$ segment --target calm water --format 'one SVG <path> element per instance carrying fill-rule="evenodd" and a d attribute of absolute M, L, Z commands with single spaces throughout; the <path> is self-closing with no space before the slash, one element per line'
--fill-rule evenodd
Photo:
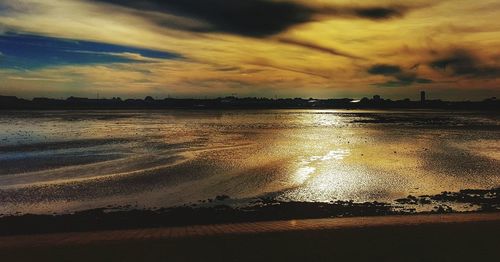
<path fill-rule="evenodd" d="M 472 188 L 491 188 L 500 186 L 500 117 L 494 114 L 468 112 L 388 111 L 281 110 L 270 111 L 171 111 L 0 112 L 0 214 L 66 212 L 106 206 L 125 205 L 150 208 L 193 203 L 224 194 L 230 196 L 233 203 L 244 203 L 260 196 L 269 196 L 284 200 L 313 201 L 328 201 L 341 200 L 390 202 L 401 197 Z"/>

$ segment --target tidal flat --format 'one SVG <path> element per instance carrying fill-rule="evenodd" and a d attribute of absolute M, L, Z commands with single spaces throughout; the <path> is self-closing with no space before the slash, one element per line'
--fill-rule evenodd
<path fill-rule="evenodd" d="M 186 207 L 205 208 L 222 205 L 232 209 L 250 208 L 259 202 L 278 203 L 284 206 L 298 203 L 302 205 L 319 206 L 326 204 L 352 203 L 361 207 L 369 202 L 391 207 L 391 212 L 403 210 L 413 212 L 498 210 L 497 189 L 500 185 L 500 117 L 493 112 L 405 110 L 399 111 L 323 110 L 160 110 L 154 111 L 118 110 L 111 111 L 0 111 L 0 212 L 4 217 L 28 215 L 64 215 L 93 210 L 134 210 L 153 211 Z M 468 201 L 454 201 L 444 192 L 475 196 L 479 191 L 488 204 Z"/>

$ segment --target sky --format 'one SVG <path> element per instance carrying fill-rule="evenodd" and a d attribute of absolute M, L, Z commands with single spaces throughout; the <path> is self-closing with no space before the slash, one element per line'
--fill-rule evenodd
<path fill-rule="evenodd" d="M 66 97 L 70 96 L 135 98 L 150 95 L 154 97 L 214 97 L 234 95 L 239 96 L 274 97 L 355 98 L 370 97 L 376 94 L 393 99 L 418 99 L 420 90 L 425 90 L 431 99 L 459 100 L 479 100 L 500 95 L 500 0 L 414 0 L 410 1 L 374 0 L 142 0 L 0 0 L 0 95 L 14 95 L 27 98 L 40 97 Z"/>

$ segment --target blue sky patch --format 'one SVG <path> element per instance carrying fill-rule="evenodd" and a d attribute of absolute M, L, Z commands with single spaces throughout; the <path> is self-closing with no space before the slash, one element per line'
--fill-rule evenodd
<path fill-rule="evenodd" d="M 179 59 L 183 56 L 174 53 L 151 50 L 111 44 L 88 41 L 75 40 L 33 35 L 7 33 L 0 36 L 0 67 L 12 69 L 34 69 L 53 66 L 119 63 L 128 63 L 145 62 L 126 55 L 128 53 L 137 54 L 145 58 L 166 59 Z"/>

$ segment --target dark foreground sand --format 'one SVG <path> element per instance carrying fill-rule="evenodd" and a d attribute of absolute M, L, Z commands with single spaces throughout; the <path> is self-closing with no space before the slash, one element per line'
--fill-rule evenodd
<path fill-rule="evenodd" d="M 210 225 L 169 228 L 141 229 L 36 235 L 8 236 L 0 237 L 0 261 L 7 261 L 305 261 L 490 261 L 497 261 L 500 257 L 500 213 L 470 214 L 425 215 L 318 219 Z"/>

